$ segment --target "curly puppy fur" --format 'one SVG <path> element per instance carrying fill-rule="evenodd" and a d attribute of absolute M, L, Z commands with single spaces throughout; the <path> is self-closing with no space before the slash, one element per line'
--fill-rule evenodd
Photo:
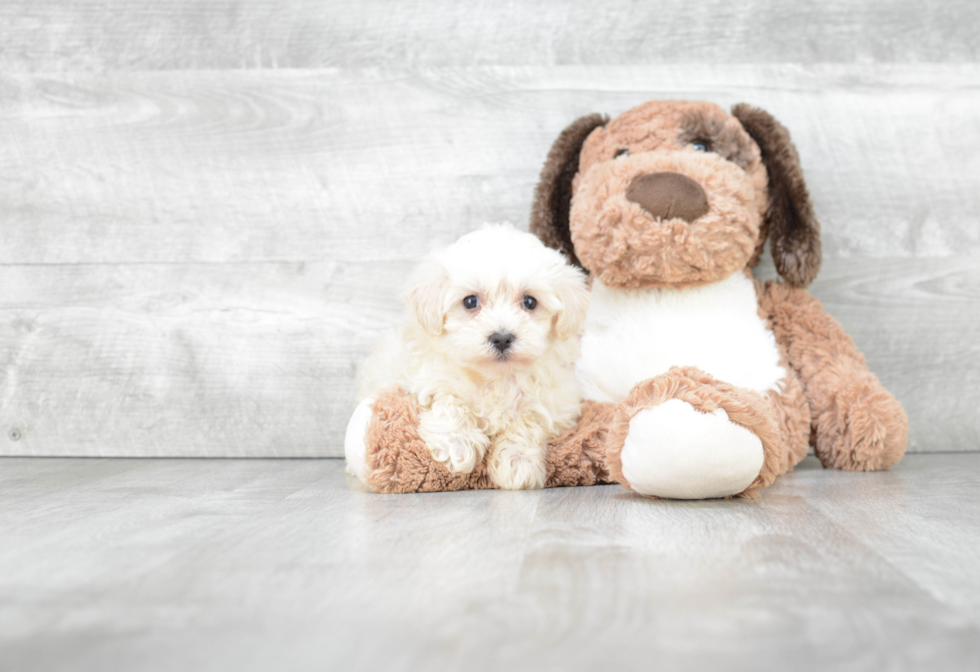
<path fill-rule="evenodd" d="M 574 378 L 574 362 L 578 354 L 578 335 L 590 300 L 583 274 L 533 236 L 506 226 L 488 226 L 465 237 L 420 265 L 406 294 L 411 316 L 367 361 L 361 371 L 361 396 L 370 398 L 376 391 L 397 385 L 414 394 L 420 403 L 419 434 L 435 458 L 455 473 L 471 473 L 489 451 L 489 475 L 499 487 L 511 489 L 543 487 L 546 476 L 546 441 L 576 425 L 582 398 Z"/>
<path fill-rule="evenodd" d="M 387 494 L 497 488 L 488 473 L 486 461 L 480 463 L 468 474 L 453 473 L 445 465 L 432 459 L 429 449 L 418 435 L 419 409 L 416 397 L 397 387 L 379 392 L 373 403 L 374 413 L 365 437 L 367 466 L 365 484 L 373 491 Z M 606 434 L 615 405 L 588 401 L 584 404 L 578 425 L 550 441 L 546 454 L 547 477 L 545 487 L 583 486 L 612 483 L 605 464 Z"/>

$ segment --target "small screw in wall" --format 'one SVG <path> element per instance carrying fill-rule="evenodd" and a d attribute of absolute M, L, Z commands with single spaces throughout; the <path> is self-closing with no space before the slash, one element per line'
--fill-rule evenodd
<path fill-rule="evenodd" d="M 8 435 L 11 441 L 18 441 L 21 437 L 20 431 L 16 429 L 11 429 Z"/>

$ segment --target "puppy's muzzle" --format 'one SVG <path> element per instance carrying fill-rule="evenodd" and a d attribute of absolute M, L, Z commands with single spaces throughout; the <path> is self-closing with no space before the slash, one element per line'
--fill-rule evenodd
<path fill-rule="evenodd" d="M 626 198 L 639 205 L 653 217 L 664 219 L 679 218 L 691 223 L 709 211 L 708 200 L 704 190 L 696 181 L 682 174 L 671 172 L 660 172 L 640 175 L 633 179 L 626 192 Z"/>
<path fill-rule="evenodd" d="M 503 354 L 510 348 L 516 337 L 512 334 L 508 332 L 495 332 L 488 337 L 488 339 L 491 344 L 499 353 Z"/>

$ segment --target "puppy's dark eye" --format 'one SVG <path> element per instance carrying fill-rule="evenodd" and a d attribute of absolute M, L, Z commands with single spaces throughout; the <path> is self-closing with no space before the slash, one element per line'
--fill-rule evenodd
<path fill-rule="evenodd" d="M 629 150 L 624 148 L 625 149 L 620 149 L 614 154 L 614 158 L 618 158 L 621 156 L 628 156 L 630 155 Z"/>
<path fill-rule="evenodd" d="M 709 142 L 702 140 L 697 140 L 692 142 L 692 146 L 696 151 L 703 152 L 709 152 Z"/>
<path fill-rule="evenodd" d="M 537 305 L 537 301 L 534 297 L 530 296 L 524 296 L 523 299 L 522 304 L 524 308 L 530 311 L 534 310 Z"/>
<path fill-rule="evenodd" d="M 472 310 L 478 307 L 479 303 L 478 297 L 474 295 L 470 295 L 463 299 L 463 305 L 467 310 Z"/>

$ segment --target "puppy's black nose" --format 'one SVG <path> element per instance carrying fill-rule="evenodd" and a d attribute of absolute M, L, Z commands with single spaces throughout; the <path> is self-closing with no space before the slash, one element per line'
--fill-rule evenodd
<path fill-rule="evenodd" d="M 505 352 L 511 345 L 515 339 L 514 335 L 508 332 L 494 332 L 488 339 L 493 346 L 495 348 L 501 353 Z"/>
<path fill-rule="evenodd" d="M 708 212 L 709 208 L 707 197 L 702 187 L 694 180 L 682 174 L 670 172 L 642 174 L 633 179 L 625 194 L 627 199 L 638 204 L 654 217 L 665 219 L 678 218 L 691 222 Z"/>

